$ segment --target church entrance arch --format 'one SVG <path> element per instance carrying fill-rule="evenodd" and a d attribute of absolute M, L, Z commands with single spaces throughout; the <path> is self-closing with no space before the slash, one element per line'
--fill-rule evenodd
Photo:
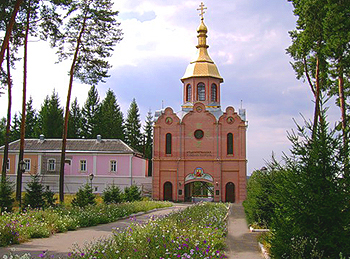
<path fill-rule="evenodd" d="M 213 184 L 205 181 L 195 181 L 185 184 L 185 201 L 190 202 L 209 201 L 213 201 L 214 199 L 214 188 Z"/>
<path fill-rule="evenodd" d="M 229 182 L 226 184 L 225 193 L 226 191 L 225 196 L 225 200 L 226 202 L 230 202 L 234 203 L 235 201 L 235 185 L 231 182 Z"/>
<path fill-rule="evenodd" d="M 172 195 L 172 191 L 173 193 L 172 188 L 173 190 L 172 185 L 172 183 L 170 182 L 165 182 L 164 185 L 163 193 L 164 197 L 163 201 L 164 200 L 172 201 L 173 200 Z"/>

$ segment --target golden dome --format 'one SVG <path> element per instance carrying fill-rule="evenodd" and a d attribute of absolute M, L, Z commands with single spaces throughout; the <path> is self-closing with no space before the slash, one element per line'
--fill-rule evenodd
<path fill-rule="evenodd" d="M 182 81 L 189 78 L 196 77 L 212 77 L 220 79 L 221 82 L 223 82 L 223 78 L 220 75 L 218 69 L 213 61 L 210 57 L 207 50 L 210 47 L 206 43 L 207 34 L 208 30 L 202 18 L 199 26 L 197 30 L 198 34 L 197 36 L 198 40 L 198 44 L 196 47 L 198 50 L 198 58 L 194 61 L 189 64 L 184 75 L 181 79 Z"/>

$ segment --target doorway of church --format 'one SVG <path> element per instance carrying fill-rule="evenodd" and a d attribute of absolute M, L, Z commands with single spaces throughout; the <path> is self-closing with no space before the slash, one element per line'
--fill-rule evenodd
<path fill-rule="evenodd" d="M 234 203 L 235 201 L 235 186 L 232 182 L 228 182 L 226 185 L 225 201 L 228 202 Z"/>
<path fill-rule="evenodd" d="M 194 181 L 196 182 L 192 182 L 185 184 L 185 201 L 188 202 L 211 201 L 214 201 L 214 188 L 213 184 L 207 182 L 201 181 Z"/>

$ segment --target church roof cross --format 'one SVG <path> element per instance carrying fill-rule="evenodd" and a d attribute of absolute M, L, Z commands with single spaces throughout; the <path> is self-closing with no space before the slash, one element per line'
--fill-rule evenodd
<path fill-rule="evenodd" d="M 200 11 L 199 17 L 200 16 L 201 16 L 201 20 L 204 20 L 204 15 L 205 11 L 203 11 L 207 9 L 208 8 L 204 6 L 203 2 L 200 2 L 202 3 L 198 6 L 201 7 L 196 10 Z"/>

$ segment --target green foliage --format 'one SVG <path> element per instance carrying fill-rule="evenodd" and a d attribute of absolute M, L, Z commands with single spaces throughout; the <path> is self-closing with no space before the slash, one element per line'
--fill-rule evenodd
<path fill-rule="evenodd" d="M 101 103 L 99 115 L 99 134 L 101 134 L 103 138 L 110 139 L 119 139 L 124 140 L 124 122 L 123 115 L 117 102 L 116 97 L 114 93 L 111 89 L 108 89 L 105 99 Z"/>
<path fill-rule="evenodd" d="M 131 258 L 135 259 L 148 258 L 224 258 L 225 238 L 227 231 L 227 224 L 225 217 L 228 209 L 225 204 L 219 203 L 201 203 L 189 207 L 179 212 L 173 213 L 166 217 L 156 218 L 152 218 L 145 224 L 134 224 L 123 230 L 119 230 L 115 231 L 113 237 L 105 240 L 90 244 L 81 249 L 74 249 L 72 257 L 87 258 L 95 257 L 98 258 L 117 258 Z"/>
<path fill-rule="evenodd" d="M 276 258 L 321 258 L 337 258 L 342 251 L 345 256 L 350 256 L 349 233 L 349 205 L 350 201 L 348 185 L 349 181 L 342 170 L 343 153 L 341 151 L 341 143 L 339 136 L 330 131 L 323 111 L 320 125 L 317 129 L 316 133 L 312 138 L 312 125 L 307 123 L 304 127 L 298 126 L 298 133 L 289 134 L 289 138 L 292 143 L 291 157 L 285 157 L 285 165 L 281 170 L 283 175 L 275 186 L 275 192 L 271 198 L 275 204 L 275 211 L 271 225 L 273 232 L 271 240 L 271 253 Z"/>
<path fill-rule="evenodd" d="M 144 154 L 145 158 L 147 158 L 149 163 L 148 172 L 148 176 L 151 176 L 152 174 L 152 160 L 153 140 L 153 129 L 154 119 L 152 115 L 151 110 L 149 110 L 149 111 L 146 118 L 144 128 L 144 141 L 143 146 L 144 144 L 143 150 L 144 148 Z"/>
<path fill-rule="evenodd" d="M 69 118 L 68 127 L 68 138 L 73 139 L 77 139 L 81 137 L 82 131 L 82 113 L 80 108 L 78 104 L 77 98 L 76 97 L 71 106 Z"/>
<path fill-rule="evenodd" d="M 0 146 L 4 145 L 5 143 L 6 127 L 6 117 L 5 119 L 4 117 L 0 119 Z"/>
<path fill-rule="evenodd" d="M 79 207 L 85 207 L 89 205 L 96 205 L 95 196 L 91 187 L 87 182 L 86 184 L 81 187 L 76 194 L 76 196 L 72 201 L 72 206 Z"/>
<path fill-rule="evenodd" d="M 45 201 L 45 207 L 54 207 L 56 202 L 57 198 L 53 197 L 55 196 L 55 193 L 50 190 L 46 190 L 43 194 L 43 197 Z"/>
<path fill-rule="evenodd" d="M 105 204 L 113 203 L 119 203 L 121 202 L 123 197 L 122 196 L 122 192 L 121 192 L 119 187 L 113 184 L 109 186 L 103 191 L 102 197 Z"/>
<path fill-rule="evenodd" d="M 78 207 L 57 207 L 44 210 L 32 210 L 30 209 L 23 212 L 11 213 L 3 213 L 0 217 L 0 247 L 16 243 L 23 242 L 31 238 L 38 237 L 49 237 L 52 233 L 63 232 L 70 230 L 74 230 L 80 227 L 86 227 L 104 223 L 112 222 L 131 214 L 143 211 L 153 210 L 152 209 L 172 206 L 171 203 L 150 201 L 146 202 L 142 201 L 143 202 L 137 202 L 114 205 L 106 205 L 88 206 L 84 208 Z"/>
<path fill-rule="evenodd" d="M 130 105 L 127 115 L 125 132 L 126 142 L 129 146 L 140 152 L 142 151 L 142 144 L 141 146 L 142 141 L 141 126 L 139 110 L 135 99 L 133 99 Z"/>
<path fill-rule="evenodd" d="M 266 169 L 254 171 L 249 180 L 247 184 L 247 197 L 243 204 L 245 211 L 248 223 L 251 224 L 256 224 L 262 227 L 268 228 L 270 224 L 271 220 L 273 216 L 275 207 L 273 203 L 270 199 L 271 195 L 275 192 L 275 185 L 277 182 L 279 171 L 275 170 L 268 170 Z"/>
<path fill-rule="evenodd" d="M 8 178 L 5 178 L 3 182 L 2 180 L 0 183 L 0 213 L 4 212 L 5 211 L 9 212 L 12 211 L 12 208 L 14 200 L 12 196 L 13 192 L 13 185 L 9 180 Z"/>
<path fill-rule="evenodd" d="M 82 133 L 83 137 L 90 139 L 92 138 L 96 138 L 96 136 L 100 133 L 98 132 L 99 112 L 100 108 L 98 92 L 95 86 L 92 86 L 89 91 L 87 99 L 82 110 L 82 116 L 83 114 L 82 123 Z"/>
<path fill-rule="evenodd" d="M 21 123 L 18 117 L 17 113 L 15 113 L 15 114 L 12 121 L 11 126 L 11 128 L 10 141 L 14 141 L 19 139 L 20 137 L 20 125 Z"/>
<path fill-rule="evenodd" d="M 38 137 L 36 134 L 36 128 L 38 117 L 36 110 L 33 107 L 33 100 L 31 96 L 30 98 L 26 105 L 26 114 L 25 137 L 28 138 L 34 138 Z"/>
<path fill-rule="evenodd" d="M 124 189 L 123 200 L 128 202 L 139 201 L 141 200 L 141 192 L 137 186 L 136 185 L 132 185 L 129 187 L 125 187 Z"/>
<path fill-rule="evenodd" d="M 31 180 L 28 184 L 26 190 L 26 192 L 24 198 L 24 204 L 27 208 L 29 206 L 32 208 L 43 208 L 45 205 L 44 194 L 44 190 L 43 186 L 39 181 L 39 175 L 36 174 L 31 176 Z"/>
<path fill-rule="evenodd" d="M 38 117 L 38 129 L 37 136 L 43 134 L 47 138 L 60 138 L 62 134 L 63 124 L 63 109 L 60 105 L 60 101 L 58 95 L 54 90 L 50 98 L 47 96 L 42 105 Z"/>

